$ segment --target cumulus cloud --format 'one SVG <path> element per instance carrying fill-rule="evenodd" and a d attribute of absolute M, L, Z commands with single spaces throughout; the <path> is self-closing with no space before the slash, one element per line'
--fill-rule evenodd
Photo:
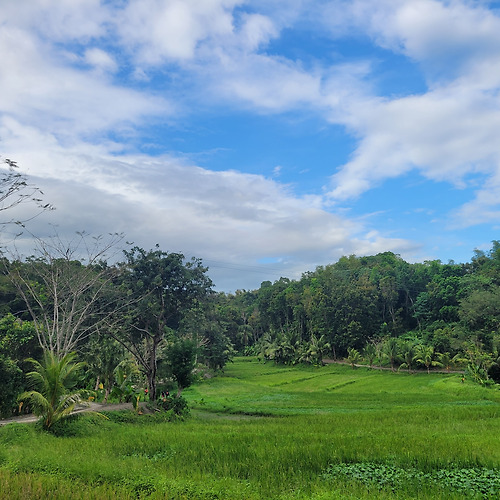
<path fill-rule="evenodd" d="M 491 178 L 484 186 L 484 193 L 479 187 L 476 201 L 470 203 L 454 214 L 469 221 L 473 221 L 472 208 L 478 216 L 482 211 L 487 220 L 498 218 L 497 199 L 491 193 L 500 168 L 500 146 L 495 137 L 500 121 L 500 107 L 497 97 L 500 86 L 497 68 L 500 54 L 500 18 L 479 6 L 458 2 L 445 3 L 429 0 L 391 2 L 355 2 L 347 10 L 351 24 L 365 29 L 380 46 L 403 53 L 421 64 L 428 78 L 429 90 L 421 94 L 395 98 L 367 99 L 361 107 L 353 101 L 346 110 L 346 122 L 359 137 L 359 143 L 350 161 L 333 176 L 330 195 L 335 201 L 356 197 L 387 179 L 397 177 L 415 168 L 428 179 L 449 182 L 459 188 L 467 187 L 469 176 L 480 173 Z M 454 66 L 452 71 L 443 71 L 450 63 Z"/>
<path fill-rule="evenodd" d="M 311 197 L 297 198 L 285 186 L 260 176 L 233 171 L 213 172 L 171 157 L 121 156 L 117 158 L 98 148 L 90 150 L 84 144 L 72 149 L 56 147 L 40 155 L 36 148 L 18 156 L 20 163 L 34 165 L 30 178 L 44 191 L 46 199 L 56 206 L 56 210 L 42 215 L 36 220 L 37 232 L 43 231 L 44 223 L 50 222 L 64 235 L 81 229 L 93 233 L 124 232 L 127 239 L 151 248 L 158 242 L 163 249 L 191 254 L 226 265 L 239 266 L 240 283 L 260 284 L 265 267 L 261 266 L 262 274 L 255 274 L 255 269 L 246 270 L 245 266 L 257 265 L 260 258 L 267 257 L 279 262 L 283 275 L 298 277 L 300 273 L 326 261 L 334 261 L 346 253 L 375 253 L 383 249 L 416 250 L 415 244 L 399 239 L 387 239 L 376 233 L 368 231 L 361 220 L 350 220 L 328 212 L 318 206 L 318 200 Z M 227 289 L 232 283 L 231 273 L 214 270 L 218 286 Z M 26 215 L 31 208 L 24 206 L 22 216 Z"/>
<path fill-rule="evenodd" d="M 194 0 L 131 0 L 123 11 L 119 13 L 119 20 L 117 24 L 117 30 L 123 44 L 131 50 L 138 64 L 155 65 L 164 61 L 175 60 L 182 61 L 192 59 L 195 55 L 198 44 L 204 40 L 230 33 L 233 29 L 231 9 L 243 2 L 236 0 L 212 0 L 201 2 Z"/>
<path fill-rule="evenodd" d="M 128 0 L 121 2 L 74 0 L 21 2 L 6 0 L 0 12 L 0 52 L 5 69 L 0 75 L 0 139 L 3 151 L 21 162 L 46 191 L 50 201 L 62 208 L 49 215 L 65 228 L 89 229 L 125 231 L 133 239 L 152 245 L 158 241 L 171 250 L 191 249 L 217 261 L 254 263 L 265 256 L 290 269 L 307 268 L 347 253 L 365 254 L 380 251 L 417 252 L 418 247 L 402 238 L 391 239 L 357 219 L 332 213 L 335 203 L 352 200 L 388 179 L 416 170 L 429 180 L 449 182 L 459 190 L 477 182 L 474 198 L 453 213 L 465 225 L 500 219 L 500 149 L 496 135 L 500 122 L 498 95 L 500 88 L 500 17 L 479 2 L 423 0 L 252 1 L 238 0 Z M 196 105 L 256 113 L 304 112 L 315 115 L 325 124 L 341 125 L 358 141 L 349 161 L 334 171 L 325 195 L 296 196 L 290 187 L 269 179 L 233 170 L 214 172 L 165 153 L 155 158 L 134 152 L 134 141 L 147 121 L 169 120 L 195 113 Z M 283 53 L 272 44 L 295 28 L 312 31 L 333 43 L 348 35 L 400 56 L 419 66 L 428 89 L 416 95 L 380 96 L 369 82 L 378 63 L 366 57 L 347 61 L 331 52 L 322 61 L 299 51 Z M 326 201 L 334 202 L 327 211 Z"/>

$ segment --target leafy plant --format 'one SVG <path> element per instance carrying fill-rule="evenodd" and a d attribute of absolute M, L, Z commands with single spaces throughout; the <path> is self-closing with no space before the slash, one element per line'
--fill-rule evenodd
<path fill-rule="evenodd" d="M 351 365 L 354 370 L 356 368 L 356 364 L 360 362 L 362 358 L 360 354 L 356 349 L 352 348 L 348 348 L 348 355 L 347 360 Z"/>
<path fill-rule="evenodd" d="M 68 353 L 60 359 L 51 351 L 44 351 L 42 363 L 32 359 L 28 360 L 34 365 L 35 370 L 26 375 L 29 385 L 35 389 L 23 393 L 18 397 L 19 401 L 29 404 L 36 416 L 42 417 L 42 425 L 45 430 L 49 430 L 54 423 L 69 416 L 74 409 L 76 404 L 82 402 L 83 398 L 88 395 L 88 391 L 74 390 L 79 378 L 79 373 L 85 363 L 75 363 L 75 353 Z"/>

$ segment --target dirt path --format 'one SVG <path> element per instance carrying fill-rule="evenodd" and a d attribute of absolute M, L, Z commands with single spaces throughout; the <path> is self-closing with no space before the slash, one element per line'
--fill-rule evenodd
<path fill-rule="evenodd" d="M 133 406 L 132 403 L 120 403 L 116 404 L 110 403 L 97 403 L 94 402 L 83 405 L 77 405 L 73 413 L 77 413 L 89 411 L 94 411 L 98 412 L 107 411 L 114 411 L 133 410 Z M 35 422 L 40 418 L 32 414 L 28 414 L 4 419 L 0 419 L 0 427 L 11 423 L 31 423 Z M 142 407 L 144 403 L 140 403 Z"/>
<path fill-rule="evenodd" d="M 430 373 L 451 374 L 462 374 L 466 372 L 463 370 L 448 370 L 441 368 L 437 368 L 433 367 L 430 369 Z M 355 367 L 359 367 L 368 368 L 376 370 L 399 372 L 400 370 L 396 367 L 394 371 L 391 367 L 384 367 L 376 365 L 371 366 L 364 364 L 355 364 Z M 351 366 L 352 365 L 348 362 L 344 360 L 323 359 L 323 364 L 339 364 Z M 426 368 L 413 368 L 410 373 L 414 374 L 423 373 L 429 373 Z M 405 373 L 409 373 L 406 369 L 401 372 Z"/>

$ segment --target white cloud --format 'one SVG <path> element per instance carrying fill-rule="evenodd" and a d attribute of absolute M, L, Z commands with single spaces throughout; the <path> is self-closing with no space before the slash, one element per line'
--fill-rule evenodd
<path fill-rule="evenodd" d="M 147 116 L 166 114 L 173 108 L 164 99 L 115 85 L 91 72 L 63 64 L 55 60 L 49 48 L 31 35 L 15 27 L 4 27 L 0 33 L 0 53 L 3 63 L 8 70 L 0 73 L 0 91 L 2 112 L 32 126 L 66 137 L 73 135 L 90 134 L 114 128 L 126 127 L 130 122 L 136 122 Z M 92 51 L 87 55 L 96 64 L 113 65 L 112 59 L 107 57 L 104 51 Z"/>
<path fill-rule="evenodd" d="M 102 137 L 138 134 L 143 123 L 195 112 L 197 103 L 209 108 L 233 107 L 256 113 L 308 112 L 317 114 L 326 123 L 342 124 L 359 142 L 350 160 L 333 176 L 330 196 L 334 201 L 353 198 L 386 180 L 416 169 L 429 179 L 450 182 L 459 189 L 469 185 L 471 174 L 478 183 L 474 199 L 455 214 L 467 224 L 498 220 L 500 149 L 496 135 L 500 124 L 498 96 L 500 85 L 500 18 L 476 2 L 417 0 L 290 1 L 198 0 L 132 0 L 105 3 L 98 0 L 35 0 L 28 2 L 5 0 L 0 11 L 0 55 L 5 69 L 0 75 L 0 138 L 3 150 L 21 163 L 46 188 L 48 199 L 61 209 L 49 215 L 66 228 L 126 231 L 133 239 L 153 245 L 157 240 L 171 250 L 190 249 L 208 258 L 232 262 L 255 262 L 259 256 L 272 257 L 292 269 L 334 259 L 345 253 L 374 253 L 389 249 L 402 253 L 416 250 L 410 242 L 369 231 L 362 222 L 326 212 L 321 196 L 296 198 L 285 186 L 271 180 L 234 171 L 211 172 L 167 156 L 155 159 L 126 153 L 134 148 L 125 141 L 112 143 Z M 369 82 L 377 65 L 366 59 L 336 62 L 333 56 L 320 61 L 303 49 L 303 58 L 279 52 L 279 37 L 299 26 L 323 37 L 328 27 L 332 42 L 346 35 L 357 36 L 410 59 L 421 67 L 430 89 L 425 93 L 397 98 L 378 97 Z"/>
<path fill-rule="evenodd" d="M 118 17 L 117 30 L 122 39 L 122 43 L 133 51 L 135 60 L 139 64 L 156 65 L 169 60 L 177 60 L 182 61 L 192 59 L 195 55 L 198 44 L 208 38 L 215 37 L 231 33 L 233 28 L 231 9 L 241 2 L 237 0 L 208 0 L 201 2 L 194 0 L 131 0 Z"/>
<path fill-rule="evenodd" d="M 118 66 L 114 58 L 110 54 L 103 50 L 94 47 L 86 50 L 84 55 L 84 59 L 86 63 L 100 71 L 113 73 L 118 70 Z"/>
<path fill-rule="evenodd" d="M 423 94 L 391 99 L 365 99 L 361 105 L 351 100 L 345 108 L 346 114 L 340 116 L 360 140 L 351 160 L 332 177 L 331 198 L 343 200 L 358 196 L 389 178 L 395 178 L 415 168 L 428 179 L 448 182 L 459 188 L 468 187 L 470 175 L 481 174 L 490 180 L 477 190 L 476 199 L 456 212 L 457 216 L 468 221 L 464 226 L 474 221 L 499 219 L 498 201 L 496 182 L 500 168 L 500 144 L 496 137 L 500 121 L 500 105 L 497 98 L 500 87 L 500 77 L 496 69 L 500 60 L 500 18 L 480 6 L 462 2 L 441 2 L 426 0 L 372 3 L 364 1 L 353 2 L 348 11 L 352 25 L 362 26 L 382 47 L 401 52 L 419 62 L 426 71 L 430 89 Z"/>
<path fill-rule="evenodd" d="M 111 19 L 111 13 L 101 0 L 31 0 L 27 2 L 20 2 L 16 0 L 2 0 L 2 9 L 0 9 L 0 26 L 16 26 L 28 32 L 37 32 L 45 39 L 61 42 L 71 40 L 87 41 L 105 34 L 107 24 Z"/>
<path fill-rule="evenodd" d="M 37 234 L 51 233 L 46 223 L 55 224 L 62 235 L 81 230 L 93 233 L 124 232 L 127 239 L 150 249 L 157 243 L 166 250 L 190 253 L 206 259 L 242 267 L 239 273 L 240 287 L 248 283 L 258 287 L 258 280 L 270 278 L 250 271 L 245 279 L 245 266 L 256 265 L 260 258 L 269 256 L 280 261 L 283 275 L 313 268 L 326 260 L 334 261 L 346 253 L 368 253 L 390 248 L 400 250 L 416 248 L 408 241 L 383 238 L 366 230 L 363 222 L 340 217 L 322 209 L 319 197 L 296 198 L 285 186 L 261 176 L 231 171 L 213 172 L 167 156 L 155 159 L 144 156 L 124 155 L 118 157 L 110 154 L 101 146 L 90 147 L 83 143 L 70 149 L 52 141 L 52 147 L 41 150 L 37 142 L 48 138 L 37 137 L 33 131 L 26 130 L 25 144 L 32 140 L 32 149 L 18 154 L 16 158 L 22 167 L 29 167 L 30 179 L 44 191 L 46 200 L 56 205 L 56 210 L 42 215 L 28 227 Z M 233 286 L 231 270 L 217 269 L 218 287 L 224 289 Z M 26 206 L 21 209 L 24 216 L 32 207 Z M 7 145 L 18 151 L 16 142 Z"/>

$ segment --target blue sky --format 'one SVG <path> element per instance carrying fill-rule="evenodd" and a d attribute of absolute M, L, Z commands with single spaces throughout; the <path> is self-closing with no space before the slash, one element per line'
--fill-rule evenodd
<path fill-rule="evenodd" d="M 33 220 L 28 229 L 41 237 L 56 230 L 64 238 L 82 230 L 95 234 L 124 232 L 128 240 L 147 249 L 158 243 L 162 249 L 202 257 L 218 290 L 252 289 L 283 276 L 299 278 L 301 273 L 338 260 L 343 255 L 370 255 L 391 250 L 411 262 L 434 259 L 469 262 L 475 248 L 487 250 L 500 233 L 500 162 L 500 3 L 477 0 L 273 0 L 33 0 L 26 2 L 3 0 L 0 9 L 0 156 L 14 159 L 57 209 Z M 29 233 L 17 240 L 24 252 L 30 252 Z M 34 208 L 24 205 L 19 216 L 28 215 Z"/>

